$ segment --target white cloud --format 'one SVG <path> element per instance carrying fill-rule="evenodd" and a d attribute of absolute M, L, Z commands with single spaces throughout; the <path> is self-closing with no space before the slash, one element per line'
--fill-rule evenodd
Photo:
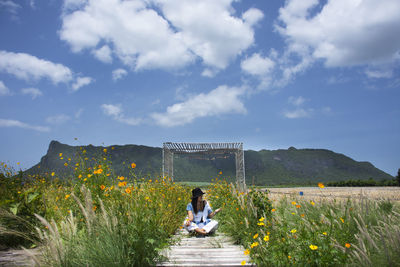
<path fill-rule="evenodd" d="M 290 98 L 289 96 L 288 102 L 293 105 L 296 106 L 300 106 L 307 100 L 301 96 L 297 97 L 295 97 L 291 96 Z"/>
<path fill-rule="evenodd" d="M 121 79 L 129 73 L 124 69 L 120 68 L 115 70 L 112 73 L 112 79 L 115 81 L 119 80 L 120 79 Z"/>
<path fill-rule="evenodd" d="M 242 16 L 243 20 L 250 25 L 254 25 L 261 20 L 264 16 L 262 12 L 258 9 L 254 8 L 251 8 L 245 12 Z"/>
<path fill-rule="evenodd" d="M 135 126 L 140 124 L 142 121 L 142 119 L 140 118 L 127 118 L 123 113 L 122 109 L 120 105 L 106 104 L 102 104 L 101 107 L 104 113 L 105 114 L 111 117 L 115 120 L 122 123 L 129 125 Z"/>
<path fill-rule="evenodd" d="M 80 118 L 84 110 L 85 109 L 81 108 L 75 113 L 75 118 L 78 119 Z"/>
<path fill-rule="evenodd" d="M 20 90 L 23 95 L 31 95 L 32 99 L 34 99 L 38 97 L 38 96 L 42 96 L 43 94 L 39 89 L 35 88 L 24 88 Z"/>
<path fill-rule="evenodd" d="M 0 96 L 5 95 L 10 95 L 11 93 L 11 92 L 7 86 L 1 81 L 0 82 Z"/>
<path fill-rule="evenodd" d="M 99 60 L 105 63 L 110 63 L 112 62 L 111 49 L 106 45 L 105 45 L 99 49 L 93 51 L 94 56 Z"/>
<path fill-rule="evenodd" d="M 165 113 L 155 113 L 151 114 L 152 119 L 161 126 L 170 127 L 182 125 L 190 123 L 197 118 L 216 116 L 223 114 L 228 114 L 235 113 L 244 114 L 247 112 L 242 101 L 239 98 L 244 94 L 245 90 L 242 88 L 230 87 L 223 85 L 225 86 L 220 86 L 207 94 L 199 94 L 192 97 L 183 102 L 178 103 L 168 107 Z"/>
<path fill-rule="evenodd" d="M 36 81 L 45 78 L 51 80 L 54 84 L 63 83 L 73 83 L 72 87 L 74 91 L 78 90 L 82 86 L 90 84 L 93 80 L 88 77 L 78 77 L 75 79 L 74 73 L 67 67 L 61 64 L 51 62 L 51 61 L 40 59 L 32 55 L 24 53 L 14 53 L 0 50 L 0 72 L 5 72 L 15 76 L 16 77 L 27 81 L 34 80 Z"/>
<path fill-rule="evenodd" d="M 61 82 L 65 83 L 70 82 L 73 78 L 73 74 L 71 70 L 67 67 L 61 64 L 57 64 L 46 60 L 40 59 L 34 56 L 28 54 L 22 53 L 16 53 L 4 51 L 0 51 L 0 71 L 8 73 L 13 75 L 20 79 L 29 80 L 38 80 L 44 78 L 50 79 L 53 83 L 57 84 Z"/>
<path fill-rule="evenodd" d="M 266 89 L 270 83 L 272 74 L 272 72 L 275 66 L 275 62 L 271 59 L 268 57 L 263 57 L 259 54 L 258 53 L 254 53 L 251 57 L 244 59 L 241 63 L 241 69 L 245 72 L 251 75 L 257 76 L 257 77 L 260 81 L 260 83 L 258 87 L 260 89 Z"/>
<path fill-rule="evenodd" d="M 63 114 L 58 114 L 60 115 L 51 116 L 46 118 L 46 122 L 50 124 L 63 124 L 70 120 L 71 119 L 70 116 Z"/>
<path fill-rule="evenodd" d="M 89 77 L 78 77 L 74 83 L 73 82 L 72 87 L 73 91 L 77 91 L 78 90 L 83 86 L 89 85 L 89 84 L 93 82 L 93 79 Z"/>
<path fill-rule="evenodd" d="M 290 119 L 294 119 L 308 117 L 311 115 L 312 109 L 307 109 L 299 108 L 291 111 L 285 111 L 284 114 L 285 117 Z"/>
<path fill-rule="evenodd" d="M 323 60 L 327 67 L 336 67 L 360 65 L 373 65 L 390 63 L 395 61 L 400 49 L 400 1 L 394 0 L 371 1 L 365 0 L 352 1 L 344 0 L 329 0 L 324 4 L 317 0 L 289 0 L 279 12 L 279 20 L 282 25 L 275 25 L 278 30 L 286 39 L 290 52 L 296 53 L 302 57 L 311 57 L 307 62 L 317 59 Z"/>
<path fill-rule="evenodd" d="M 17 4 L 13 1 L 9 0 L 0 0 L 0 9 L 3 9 L 10 13 L 11 17 L 14 19 L 18 18 L 17 17 L 18 9 L 22 8 L 21 7 L 21 5 Z"/>
<path fill-rule="evenodd" d="M 17 120 L 1 119 L 0 120 L 0 127 L 17 127 L 22 128 L 29 129 L 42 132 L 46 132 L 50 131 L 50 129 L 49 127 L 37 126 L 31 125 Z"/>
<path fill-rule="evenodd" d="M 235 17 L 232 5 L 233 0 L 216 1 L 212 0 L 199 1 L 195 0 L 182 1 L 178 0 L 138 0 L 130 1 L 108 0 L 97 1 L 93 0 L 82 1 L 78 0 L 69 0 L 64 2 L 64 13 L 62 17 L 62 27 L 60 31 L 60 38 L 68 43 L 75 53 L 86 49 L 99 52 L 99 44 L 105 45 L 112 50 L 110 54 L 116 55 L 123 63 L 136 70 L 160 68 L 162 69 L 179 68 L 195 62 L 196 58 L 200 57 L 205 65 L 221 69 L 225 68 L 234 58 L 249 47 L 254 41 L 254 33 L 252 26 L 262 18 L 262 12 L 253 8 L 243 14 L 243 18 Z"/>
<path fill-rule="evenodd" d="M 208 68 L 204 69 L 201 75 L 204 77 L 212 78 L 216 76 L 217 72 L 216 70 L 212 70 Z"/>
<path fill-rule="evenodd" d="M 241 62 L 241 66 L 242 70 L 252 75 L 263 76 L 267 75 L 271 72 L 275 65 L 274 61 L 267 57 L 264 58 L 257 53 L 255 53 L 250 57 L 245 59 Z"/>
<path fill-rule="evenodd" d="M 391 70 L 373 70 L 369 69 L 365 71 L 365 74 L 370 78 L 391 78 L 393 75 L 393 71 Z"/>

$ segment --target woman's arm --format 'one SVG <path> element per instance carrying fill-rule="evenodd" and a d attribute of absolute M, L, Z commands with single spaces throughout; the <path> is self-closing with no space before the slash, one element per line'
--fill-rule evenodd
<path fill-rule="evenodd" d="M 193 220 L 193 214 L 191 210 L 188 210 L 188 221 L 186 223 L 187 226 L 189 226 Z"/>
<path fill-rule="evenodd" d="M 217 209 L 213 212 L 208 215 L 209 219 L 210 218 L 214 217 L 217 213 L 221 211 L 221 208 Z"/>

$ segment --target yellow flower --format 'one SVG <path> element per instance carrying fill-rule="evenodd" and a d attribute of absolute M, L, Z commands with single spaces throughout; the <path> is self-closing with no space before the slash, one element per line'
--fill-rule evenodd
<path fill-rule="evenodd" d="M 266 218 L 262 217 L 258 220 L 261 222 L 265 220 L 265 219 Z"/>
<path fill-rule="evenodd" d="M 342 218 L 340 218 L 341 222 L 344 223 L 344 219 Z"/>
<path fill-rule="evenodd" d="M 76 163 L 75 166 L 79 166 L 79 163 Z"/>
<path fill-rule="evenodd" d="M 55 174 L 55 172 L 53 172 L 52 171 L 51 176 L 54 176 Z"/>
<path fill-rule="evenodd" d="M 296 229 L 292 229 L 290 232 L 294 234 L 295 233 L 298 231 Z"/>
<path fill-rule="evenodd" d="M 296 202 L 294 201 L 291 202 L 292 205 L 296 205 Z"/>
<path fill-rule="evenodd" d="M 350 248 L 351 246 L 351 244 L 347 243 L 345 245 L 346 248 Z"/>
<path fill-rule="evenodd" d="M 136 166 L 136 164 L 135 163 L 131 163 L 131 167 L 133 170 Z"/>
<path fill-rule="evenodd" d="M 68 161 L 71 161 L 71 158 L 68 158 Z"/>
<path fill-rule="evenodd" d="M 260 222 L 258 223 L 257 224 L 257 225 L 262 226 L 266 225 L 263 223 L 265 222 Z"/>
<path fill-rule="evenodd" d="M 20 165 L 20 162 L 17 162 L 17 165 Z"/>
<path fill-rule="evenodd" d="M 78 176 L 79 179 L 83 177 L 82 176 L 81 174 L 79 175 Z"/>
<path fill-rule="evenodd" d="M 311 250 L 317 250 L 318 248 L 319 247 L 315 245 L 311 245 L 309 246 Z"/>
<path fill-rule="evenodd" d="M 128 195 L 129 194 L 131 193 L 131 189 L 129 187 L 125 189 L 125 191 Z"/>
<path fill-rule="evenodd" d="M 59 157 L 62 157 L 63 153 L 59 153 Z"/>
<path fill-rule="evenodd" d="M 268 242 L 270 238 L 269 235 L 265 235 L 267 236 L 264 236 L 263 240 L 266 242 Z"/>
<path fill-rule="evenodd" d="M 107 151 L 106 147 L 105 149 L 104 147 L 103 152 L 106 153 Z"/>
<path fill-rule="evenodd" d="M 244 259 L 241 263 L 241 265 L 246 265 L 246 261 Z"/>
<path fill-rule="evenodd" d="M 122 176 L 118 176 L 117 180 L 118 179 L 121 181 L 123 181 L 125 178 Z"/>
<path fill-rule="evenodd" d="M 123 187 L 126 186 L 127 182 L 119 182 L 118 185 L 119 187 Z"/>
<path fill-rule="evenodd" d="M 324 232 L 321 234 L 326 235 L 327 235 L 327 232 Z"/>
<path fill-rule="evenodd" d="M 274 208 L 270 210 L 272 211 L 270 212 L 275 212 L 277 210 Z"/>
<path fill-rule="evenodd" d="M 87 178 L 84 178 L 83 181 L 87 181 Z"/>
<path fill-rule="evenodd" d="M 102 190 L 106 189 L 105 188 L 105 185 L 101 185 L 100 188 Z"/>
<path fill-rule="evenodd" d="M 310 201 L 310 203 L 313 207 L 315 204 L 315 202 L 314 201 Z"/>
<path fill-rule="evenodd" d="M 87 176 L 89 179 L 92 175 L 93 174 L 88 174 Z"/>
<path fill-rule="evenodd" d="M 222 175 L 222 171 L 221 172 L 220 170 L 219 175 Z"/>
<path fill-rule="evenodd" d="M 258 242 L 255 242 L 251 244 L 251 248 L 257 247 L 259 244 Z"/>
<path fill-rule="evenodd" d="M 290 214 L 295 215 L 295 213 L 293 212 Z"/>
<path fill-rule="evenodd" d="M 68 194 L 66 196 L 65 194 L 65 199 L 67 199 L 71 196 Z"/>
<path fill-rule="evenodd" d="M 244 251 L 244 255 L 249 255 L 250 253 L 251 252 L 247 249 Z"/>
<path fill-rule="evenodd" d="M 255 239 L 259 236 L 257 232 L 253 237 L 253 239 Z"/>
<path fill-rule="evenodd" d="M 68 164 L 69 163 L 64 163 L 64 167 L 65 165 L 67 168 Z"/>
<path fill-rule="evenodd" d="M 318 183 L 318 187 L 320 188 L 324 188 L 325 187 L 323 183 Z"/>
<path fill-rule="evenodd" d="M 111 147 L 112 150 L 114 150 L 114 147 Z"/>
<path fill-rule="evenodd" d="M 289 254 L 288 257 L 288 259 L 291 259 L 292 258 Z"/>

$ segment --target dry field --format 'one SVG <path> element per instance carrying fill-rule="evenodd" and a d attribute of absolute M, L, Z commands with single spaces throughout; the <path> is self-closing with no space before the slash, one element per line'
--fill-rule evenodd
<path fill-rule="evenodd" d="M 294 188 L 264 188 L 269 190 L 271 199 L 276 199 L 281 197 L 285 195 L 292 197 L 302 197 L 308 199 L 316 199 L 325 198 L 344 199 L 350 198 L 357 199 L 362 199 L 387 200 L 400 201 L 400 187 L 327 187 L 323 188 L 315 187 L 298 187 Z"/>

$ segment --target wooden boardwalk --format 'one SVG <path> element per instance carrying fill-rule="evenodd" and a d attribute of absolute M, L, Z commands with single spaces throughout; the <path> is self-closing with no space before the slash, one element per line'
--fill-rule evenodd
<path fill-rule="evenodd" d="M 194 236 L 189 236 L 185 230 L 179 230 L 175 237 L 178 241 L 177 244 L 163 251 L 162 254 L 169 259 L 168 260 L 157 265 L 158 266 L 189 266 L 193 267 L 208 266 L 243 266 L 241 262 L 245 261 L 246 262 L 244 266 L 255 266 L 250 263 L 250 257 L 246 255 L 245 256 L 243 247 L 234 244 L 232 239 L 222 233 L 217 232 L 214 236 L 207 236 L 203 238 L 199 238 Z"/>

